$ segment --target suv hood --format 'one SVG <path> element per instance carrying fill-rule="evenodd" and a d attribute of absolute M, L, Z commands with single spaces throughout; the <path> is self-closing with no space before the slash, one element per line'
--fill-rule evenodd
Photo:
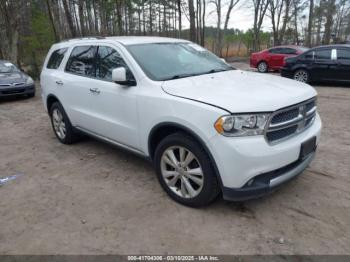
<path fill-rule="evenodd" d="M 289 79 L 276 76 L 238 70 L 231 70 L 223 72 L 173 80 L 163 82 L 162 87 L 165 92 L 171 95 L 198 101 L 216 106 L 232 113 L 255 112 L 265 112 L 274 111 L 278 109 L 298 103 L 311 98 L 317 95 L 316 91 L 309 85 Z"/>

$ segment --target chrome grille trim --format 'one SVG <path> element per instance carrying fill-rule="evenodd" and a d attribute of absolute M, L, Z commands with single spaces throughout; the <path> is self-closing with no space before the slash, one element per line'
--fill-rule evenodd
<path fill-rule="evenodd" d="M 24 82 L 13 82 L 15 83 L 4 84 L 0 84 L 0 86 L 11 87 L 16 86 L 23 85 L 26 83 Z"/>
<path fill-rule="evenodd" d="M 264 136 L 266 140 L 269 144 L 275 144 L 283 141 L 305 130 L 310 126 L 311 126 L 315 119 L 317 110 L 316 97 L 311 99 L 310 99 L 298 104 L 285 108 L 278 110 L 271 114 L 267 122 L 264 132 Z M 280 115 L 281 114 L 294 110 L 294 112 L 297 107 L 300 113 L 295 117 L 291 119 L 286 120 L 282 122 L 281 121 L 276 123 L 274 119 L 277 115 L 277 119 L 281 119 Z M 296 130 L 291 134 L 283 136 L 283 132 L 291 129 L 293 126 Z M 280 131 L 281 138 L 275 139 L 270 138 L 278 133 Z M 310 110 L 310 106 L 312 106 Z"/>

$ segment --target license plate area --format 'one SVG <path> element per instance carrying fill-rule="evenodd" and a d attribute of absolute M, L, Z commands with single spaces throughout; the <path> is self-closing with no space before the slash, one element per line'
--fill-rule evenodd
<path fill-rule="evenodd" d="M 313 137 L 309 139 L 301 144 L 300 154 L 299 158 L 302 159 L 304 159 L 310 154 L 316 150 L 316 137 Z"/>

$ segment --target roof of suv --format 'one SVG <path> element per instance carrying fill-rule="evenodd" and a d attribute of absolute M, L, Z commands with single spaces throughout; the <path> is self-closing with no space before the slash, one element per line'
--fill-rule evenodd
<path fill-rule="evenodd" d="M 92 41 L 97 40 L 95 41 L 104 40 L 109 40 L 118 42 L 124 45 L 144 44 L 149 43 L 164 43 L 185 42 L 189 42 L 188 40 L 172 38 L 160 37 L 156 37 L 136 36 L 116 36 L 112 37 L 94 37 L 78 38 L 65 40 L 59 43 L 61 44 L 66 43 Z"/>

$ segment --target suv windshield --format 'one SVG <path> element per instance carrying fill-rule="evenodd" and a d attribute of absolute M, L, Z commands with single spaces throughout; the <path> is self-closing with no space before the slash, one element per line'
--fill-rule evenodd
<path fill-rule="evenodd" d="M 216 56 L 200 46 L 192 43 L 152 43 L 150 44 L 140 44 L 127 46 L 127 48 L 134 58 L 145 72 L 147 76 L 153 80 L 160 81 L 168 80 L 192 76 L 231 70 L 235 69 L 224 62 Z"/>
<path fill-rule="evenodd" d="M 19 71 L 16 66 L 9 62 L 0 62 L 0 73 L 8 73 L 17 72 Z"/>

